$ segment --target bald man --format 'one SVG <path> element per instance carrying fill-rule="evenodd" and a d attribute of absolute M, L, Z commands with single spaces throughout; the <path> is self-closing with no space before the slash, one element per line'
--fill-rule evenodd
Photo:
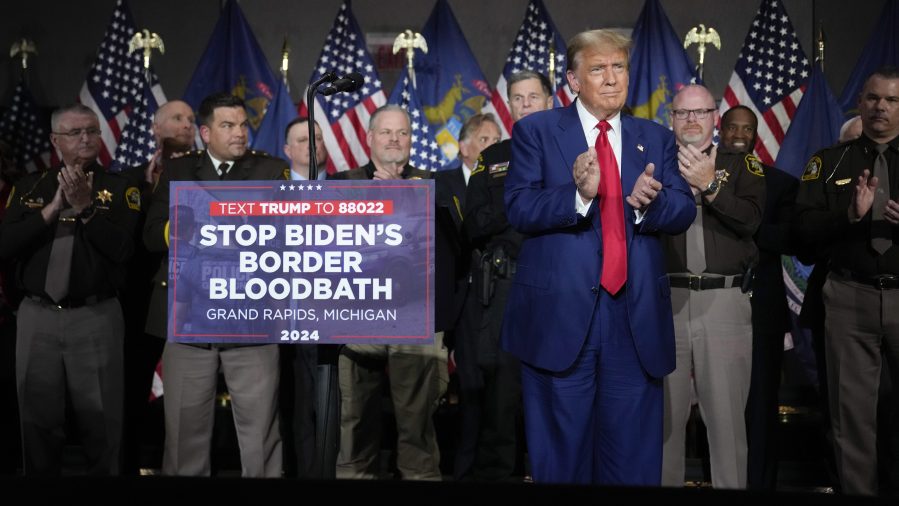
<path fill-rule="evenodd" d="M 696 220 L 685 233 L 665 237 L 666 257 L 674 321 L 676 369 L 664 378 L 665 415 L 662 478 L 662 486 L 683 486 L 685 477 L 685 451 L 686 431 L 694 390 L 708 434 L 712 487 L 744 489 L 747 483 L 747 445 L 744 413 L 750 384 L 752 360 L 752 331 L 750 293 L 752 270 L 757 263 L 759 253 L 753 237 L 760 224 L 765 201 L 764 171 L 757 157 L 722 146 L 720 152 L 713 143 L 713 132 L 718 116 L 715 100 L 706 87 L 688 84 L 673 97 L 670 117 L 678 148 L 679 171 L 691 189 L 696 201 Z"/>
<path fill-rule="evenodd" d="M 193 146 L 196 133 L 195 115 L 192 109 L 186 102 L 179 100 L 174 100 L 161 105 L 154 116 L 152 128 L 155 139 L 156 152 L 144 169 L 145 180 L 152 185 L 157 179 L 163 168 L 164 160 L 190 150 Z"/>
<path fill-rule="evenodd" d="M 146 462 L 139 452 L 145 441 L 145 434 L 162 434 L 162 420 L 152 418 L 148 399 L 156 366 L 160 359 L 165 341 L 157 337 L 165 337 L 165 322 L 154 318 L 147 326 L 148 306 L 167 304 L 167 289 L 162 283 L 164 277 L 154 282 L 154 273 L 165 277 L 167 270 L 159 270 L 164 254 L 147 252 L 140 237 L 135 237 L 135 251 L 128 268 L 127 287 L 121 298 L 126 321 L 125 360 L 125 412 L 123 442 L 123 470 L 125 474 L 138 474 L 140 467 L 161 467 L 161 463 Z M 192 149 L 196 132 L 194 111 L 185 101 L 172 100 L 159 107 L 154 116 L 152 127 L 157 150 L 147 163 L 124 170 L 123 174 L 136 186 L 141 189 L 143 206 L 137 230 L 141 232 L 153 189 L 168 160 Z M 158 429 L 147 430 L 147 424 L 159 424 Z"/>

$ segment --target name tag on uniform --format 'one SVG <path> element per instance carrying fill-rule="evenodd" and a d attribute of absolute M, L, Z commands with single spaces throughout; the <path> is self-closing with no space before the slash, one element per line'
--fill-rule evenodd
<path fill-rule="evenodd" d="M 502 162 L 504 163 L 495 164 L 488 166 L 488 173 L 493 176 L 496 177 L 500 175 L 504 175 L 508 170 L 509 162 Z"/>
<path fill-rule="evenodd" d="M 842 186 L 850 183 L 852 179 L 851 178 L 848 178 L 844 179 L 837 180 L 833 183 L 838 186 Z"/>

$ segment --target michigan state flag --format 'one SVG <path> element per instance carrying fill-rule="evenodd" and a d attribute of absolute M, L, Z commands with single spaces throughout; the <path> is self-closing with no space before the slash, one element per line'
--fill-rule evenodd
<path fill-rule="evenodd" d="M 463 124 L 471 116 L 482 112 L 483 107 L 490 105 L 491 90 L 446 0 L 438 0 L 421 33 L 429 47 L 426 55 L 416 50 L 414 63 L 416 90 L 423 106 L 422 110 L 428 123 L 435 132 L 435 138 L 445 158 L 438 165 L 443 166 L 456 158 L 459 150 L 458 139 Z M 398 80 L 398 86 L 402 84 L 409 73 L 406 67 Z"/>
<path fill-rule="evenodd" d="M 275 96 L 269 105 L 251 146 L 256 150 L 260 150 L 281 158 L 290 163 L 289 159 L 283 149 L 286 141 L 285 134 L 287 125 L 298 116 L 296 108 L 292 101 L 287 89 L 287 84 L 281 79 L 275 90 Z"/>
<path fill-rule="evenodd" d="M 693 63 L 685 51 L 682 42 L 678 37 L 658 0 L 647 0 L 633 30 L 633 47 L 630 60 L 630 77 L 628 95 L 628 103 L 634 116 L 653 120 L 668 127 L 670 121 L 668 111 L 674 95 L 681 87 L 692 82 L 697 82 Z"/>
<path fill-rule="evenodd" d="M 273 99 L 280 78 L 271 68 L 236 0 L 227 0 L 206 49 L 197 66 L 184 94 L 184 99 L 196 112 L 205 96 L 218 92 L 229 92 L 243 99 L 245 103 L 250 127 L 251 140 L 258 130 L 269 104 Z"/>
<path fill-rule="evenodd" d="M 806 90 L 797 108 L 781 146 L 775 163 L 777 167 L 797 178 L 801 176 L 804 168 L 814 153 L 837 142 L 842 119 L 840 107 L 827 84 L 823 71 L 818 64 L 814 64 Z"/>

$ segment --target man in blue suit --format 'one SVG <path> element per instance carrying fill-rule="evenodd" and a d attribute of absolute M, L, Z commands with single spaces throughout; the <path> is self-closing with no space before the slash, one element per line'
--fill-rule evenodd
<path fill-rule="evenodd" d="M 512 136 L 512 155 L 505 195 L 508 221 L 525 235 L 503 324 L 502 347 L 521 359 L 527 443 L 532 474 L 536 482 L 654 485 L 660 484 L 663 417 L 662 378 L 674 369 L 675 352 L 670 293 L 659 235 L 685 232 L 696 214 L 690 188 L 678 172 L 675 142 L 671 132 L 655 123 L 621 115 L 627 94 L 630 40 L 606 29 L 578 33 L 568 44 L 568 83 L 579 98 L 569 107 L 537 113 L 516 122 Z"/>

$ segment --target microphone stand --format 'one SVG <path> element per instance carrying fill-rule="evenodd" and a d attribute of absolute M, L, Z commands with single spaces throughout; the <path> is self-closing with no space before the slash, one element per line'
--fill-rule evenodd
<path fill-rule="evenodd" d="M 315 431 L 312 469 L 309 469 L 310 477 L 318 479 L 336 479 L 336 460 L 339 449 L 339 435 L 340 425 L 339 416 L 340 404 L 337 369 L 341 345 L 316 344 L 315 372 L 313 376 L 315 413 Z M 322 77 L 312 83 L 307 90 L 306 101 L 308 105 L 309 155 L 310 164 L 308 177 L 311 182 L 317 180 L 318 176 L 315 135 L 315 97 L 320 86 L 337 80 L 338 76 L 332 72 L 326 72 Z M 303 416 L 300 412 L 295 416 Z"/>
<path fill-rule="evenodd" d="M 314 118 L 315 104 L 314 99 L 319 87 L 325 83 L 331 83 L 337 79 L 337 75 L 332 72 L 326 72 L 322 77 L 312 83 L 307 90 L 306 99 L 308 106 L 309 153 L 310 159 L 309 180 L 313 181 L 318 179 L 318 172 L 315 141 Z"/>

